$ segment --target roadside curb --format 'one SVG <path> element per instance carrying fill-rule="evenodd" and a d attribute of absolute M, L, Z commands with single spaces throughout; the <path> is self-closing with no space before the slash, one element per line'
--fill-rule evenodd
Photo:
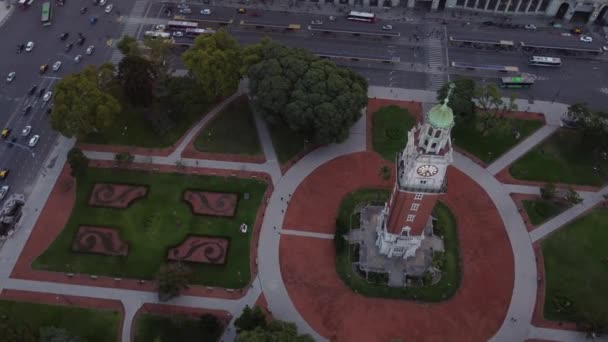
<path fill-rule="evenodd" d="M 6 11 L 4 15 L 0 20 L 0 27 L 2 27 L 7 20 L 11 17 L 15 9 L 15 6 L 9 4 L 8 6 L 10 7 L 7 12 Z"/>

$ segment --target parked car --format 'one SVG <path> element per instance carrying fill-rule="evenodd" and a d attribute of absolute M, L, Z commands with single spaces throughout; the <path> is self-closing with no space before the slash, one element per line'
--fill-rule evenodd
<path fill-rule="evenodd" d="M 10 72 L 7 76 L 6 80 L 7 82 L 11 82 L 15 79 L 16 73 L 16 72 L 12 71 L 14 72 Z"/>
<path fill-rule="evenodd" d="M 22 131 L 22 136 L 26 137 L 27 136 L 30 134 L 32 127 L 29 125 L 28 125 L 24 127 Z"/>
<path fill-rule="evenodd" d="M 43 96 L 46 90 L 44 87 L 41 87 L 38 92 L 38 96 L 41 97 Z"/>
<path fill-rule="evenodd" d="M 23 52 L 23 51 L 25 48 L 25 44 L 18 44 L 17 47 L 17 52 L 18 54 Z"/>
<path fill-rule="evenodd" d="M 12 131 L 11 129 L 7 127 L 2 130 L 1 136 L 4 140 L 5 139 L 9 136 L 10 136 L 11 131 Z"/>
<path fill-rule="evenodd" d="M 30 42 L 27 42 L 26 46 L 26 50 L 27 52 L 31 52 L 32 51 L 34 47 L 34 43 L 32 41 L 28 41 Z"/>
<path fill-rule="evenodd" d="M 583 35 L 583 36 L 580 37 L 580 40 L 581 42 L 590 43 L 594 40 L 593 39 L 592 37 Z"/>
<path fill-rule="evenodd" d="M 178 8 L 180 9 L 189 8 L 189 5 L 187 4 L 178 4 L 177 7 Z"/>
<path fill-rule="evenodd" d="M 37 85 L 32 85 L 28 91 L 29 96 L 30 95 L 32 95 L 36 92 L 37 88 Z"/>
<path fill-rule="evenodd" d="M 9 191 L 10 187 L 7 185 L 3 185 L 5 186 L 0 187 L 0 200 L 3 199 L 4 199 Z"/>
<path fill-rule="evenodd" d="M 60 61 L 56 61 L 53 65 L 53 71 L 58 71 L 61 67 L 62 66 L 62 62 Z"/>
<path fill-rule="evenodd" d="M 86 50 L 86 54 L 89 55 L 91 55 L 93 52 L 95 48 L 95 46 L 94 45 L 90 45 Z"/>
<path fill-rule="evenodd" d="M 91 17 L 90 19 L 90 23 L 91 25 L 95 25 L 96 24 L 98 19 L 96 18 L 98 17 Z"/>
<path fill-rule="evenodd" d="M 43 101 L 47 102 L 52 98 L 52 94 L 54 94 L 50 91 L 49 91 L 45 93 L 43 97 Z"/>
<path fill-rule="evenodd" d="M 80 36 L 77 41 L 77 45 L 82 46 L 84 43 L 86 38 L 84 36 Z"/>
<path fill-rule="evenodd" d="M 72 48 L 73 47 L 73 43 L 70 43 L 66 44 L 65 48 L 65 52 L 69 52 Z"/>
<path fill-rule="evenodd" d="M 241 14 L 245 14 L 247 12 L 245 8 L 238 8 L 237 11 L 237 13 Z"/>
<path fill-rule="evenodd" d="M 527 30 L 535 30 L 538 28 L 535 25 L 531 24 L 527 24 L 523 27 Z"/>
<path fill-rule="evenodd" d="M 31 111 L 32 107 L 33 106 L 29 105 L 27 106 L 22 109 L 22 114 L 25 115 L 26 115 Z"/>
<path fill-rule="evenodd" d="M 158 24 L 160 25 L 156 25 L 155 28 L 156 31 L 164 31 L 166 28 L 166 26 L 162 24 Z"/>
<path fill-rule="evenodd" d="M 9 173 L 9 169 L 8 169 L 4 168 L 6 169 L 1 169 L 0 172 L 0 179 L 6 179 L 6 177 L 7 177 Z"/>
<path fill-rule="evenodd" d="M 318 19 L 315 19 L 311 21 L 311 25 L 322 25 L 323 23 L 323 21 Z"/>
<path fill-rule="evenodd" d="M 85 14 L 87 12 L 88 8 L 86 7 L 81 7 L 80 10 L 80 14 Z"/>
<path fill-rule="evenodd" d="M 186 14 L 191 14 L 192 12 L 193 11 L 189 8 L 181 8 L 179 11 L 179 13 Z"/>
<path fill-rule="evenodd" d="M 174 31 L 172 35 L 175 37 L 183 37 L 184 35 L 185 34 L 181 31 Z"/>
<path fill-rule="evenodd" d="M 382 26 L 382 30 L 387 31 L 389 31 L 393 29 L 392 25 L 388 24 Z"/>
<path fill-rule="evenodd" d="M 336 19 L 336 17 L 334 16 L 329 16 L 329 20 L 331 21 L 335 21 Z"/>
<path fill-rule="evenodd" d="M 493 21 L 489 20 L 488 21 L 484 21 L 483 24 L 483 25 L 488 26 L 493 26 L 496 24 Z"/>
<path fill-rule="evenodd" d="M 100 0 L 97 2 L 99 6 L 105 6 L 107 2 L 107 0 Z"/>
<path fill-rule="evenodd" d="M 209 9 L 202 9 L 200 13 L 204 15 L 209 15 L 211 14 L 211 10 Z"/>
<path fill-rule="evenodd" d="M 39 141 L 39 135 L 35 135 L 29 140 L 28 145 L 28 146 L 33 147 L 35 147 Z"/>

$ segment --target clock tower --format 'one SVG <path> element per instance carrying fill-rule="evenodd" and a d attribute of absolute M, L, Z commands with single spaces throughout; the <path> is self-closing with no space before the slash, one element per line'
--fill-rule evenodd
<path fill-rule="evenodd" d="M 447 182 L 446 175 L 447 168 L 452 161 L 452 150 L 450 132 L 454 124 L 454 118 L 452 110 L 448 106 L 448 100 L 454 86 L 450 84 L 450 89 L 443 103 L 437 104 L 424 116 L 423 121 L 409 131 L 407 145 L 396 157 L 396 181 L 389 200 L 385 205 L 378 221 L 376 245 L 380 253 L 389 257 L 400 257 L 404 259 L 414 256 L 424 237 L 425 228 L 430 224 L 431 214 L 439 196 L 446 191 Z"/>

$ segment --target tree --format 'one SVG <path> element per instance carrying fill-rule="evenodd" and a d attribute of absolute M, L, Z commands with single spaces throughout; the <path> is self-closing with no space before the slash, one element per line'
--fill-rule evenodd
<path fill-rule="evenodd" d="M 9 320 L 4 320 L 0 322 L 0 334 L 3 342 L 38 342 L 38 336 L 37 332 L 28 325 L 20 322 L 16 322 Z"/>
<path fill-rule="evenodd" d="M 230 95 L 237 89 L 241 75 L 241 57 L 239 47 L 235 39 L 230 36 L 225 30 L 221 29 L 213 35 L 202 35 L 196 38 L 193 46 L 186 51 L 182 56 L 182 60 L 188 69 L 194 76 L 200 85 L 206 92 L 208 99 L 212 100 L 221 97 Z"/>
<path fill-rule="evenodd" d="M 83 342 L 82 338 L 65 329 L 61 328 L 51 327 L 42 327 L 40 330 L 40 336 L 39 341 L 42 342 Z"/>
<path fill-rule="evenodd" d="M 270 322 L 266 328 L 258 327 L 254 330 L 244 331 L 238 335 L 236 341 L 241 342 L 275 341 L 288 342 L 313 342 L 314 340 L 309 334 L 302 335 L 298 335 L 297 328 L 294 323 L 286 322 L 278 320 L 275 320 Z"/>
<path fill-rule="evenodd" d="M 177 263 L 173 263 L 161 266 L 156 276 L 157 282 L 158 295 L 160 301 L 167 301 L 180 295 L 182 290 L 186 289 L 188 286 L 189 279 L 191 275 L 191 271 L 184 265 Z"/>
<path fill-rule="evenodd" d="M 134 161 L 134 155 L 128 152 L 119 152 L 121 153 L 117 153 L 114 155 L 114 159 L 119 165 L 123 165 L 131 163 Z"/>
<path fill-rule="evenodd" d="M 506 101 L 503 100 L 499 89 L 496 85 L 490 83 L 475 87 L 474 100 L 478 108 L 476 111 L 476 128 L 485 136 L 491 131 L 508 129 L 508 123 L 503 116 L 508 112 L 517 110 L 514 94 Z"/>
<path fill-rule="evenodd" d="M 551 200 L 555 197 L 556 193 L 556 187 L 554 183 L 545 183 L 545 184 L 540 190 L 541 195 L 542 199 L 547 200 Z"/>
<path fill-rule="evenodd" d="M 125 56 L 137 56 L 141 55 L 141 51 L 138 45 L 138 44 L 137 40 L 133 37 L 125 35 L 121 39 L 117 44 L 117 47 L 121 53 Z"/>
<path fill-rule="evenodd" d="M 566 193 L 565 198 L 568 202 L 574 205 L 581 203 L 583 200 L 578 192 L 571 187 L 569 187 Z"/>
<path fill-rule="evenodd" d="M 256 47 L 248 50 L 245 59 L 249 61 L 260 60 L 249 68 L 248 73 L 253 110 L 259 113 L 271 124 L 285 123 L 291 130 L 302 133 L 314 143 L 325 144 L 344 141 L 348 136 L 350 127 L 362 116 L 361 112 L 367 102 L 367 81 L 349 69 L 338 67 L 331 61 L 321 59 L 302 49 L 290 48 L 265 40 Z"/>
<path fill-rule="evenodd" d="M 117 100 L 107 92 L 111 80 L 108 76 L 111 66 L 103 65 L 101 67 L 89 66 L 79 73 L 69 75 L 58 81 L 54 89 L 54 108 L 51 114 L 51 124 L 54 129 L 69 138 L 73 137 L 82 138 L 89 134 L 107 127 L 112 123 L 114 118 L 120 111 L 121 107 Z"/>
<path fill-rule="evenodd" d="M 218 338 L 221 334 L 223 329 L 223 324 L 216 315 L 208 314 L 202 314 L 199 319 L 199 325 L 201 329 L 205 336 L 209 336 L 209 341 L 214 339 L 211 337 L 217 336 Z"/>
<path fill-rule="evenodd" d="M 158 74 L 152 62 L 138 55 L 126 56 L 120 61 L 118 69 L 118 79 L 121 83 L 126 98 L 133 104 L 147 106 L 151 104 L 154 98 L 154 89 Z"/>
<path fill-rule="evenodd" d="M 144 40 L 144 45 L 146 52 L 145 54 L 150 61 L 154 64 L 160 73 L 161 69 L 166 70 L 165 66 L 167 65 L 166 60 L 168 58 L 170 50 L 172 44 L 166 40 L 160 39 L 154 39 L 150 37 L 146 37 Z"/>
<path fill-rule="evenodd" d="M 581 103 L 577 103 L 570 106 L 565 116 L 570 122 L 575 122 L 582 132 L 580 141 L 582 149 L 591 151 L 592 153 L 603 152 L 608 149 L 608 113 L 594 111 L 587 107 L 587 105 Z"/>
<path fill-rule="evenodd" d="M 267 323 L 265 314 L 264 313 L 259 306 L 255 306 L 253 310 L 247 305 L 243 310 L 242 314 L 235 320 L 234 324 L 236 328 L 237 333 L 240 333 L 244 331 L 251 331 L 259 327 L 263 329 L 266 328 Z"/>
<path fill-rule="evenodd" d="M 475 95 L 475 83 L 472 79 L 466 78 L 458 78 L 450 83 L 454 83 L 455 87 L 449 98 L 449 105 L 456 117 L 465 120 L 473 119 L 476 109 L 475 103 L 473 99 Z M 449 87 L 449 83 L 445 83 L 437 92 L 437 100 L 440 102 L 444 100 L 447 95 Z"/>
<path fill-rule="evenodd" d="M 74 147 L 68 152 L 67 157 L 69 163 L 71 167 L 71 174 L 74 178 L 85 174 L 88 167 L 89 160 L 79 148 Z"/>

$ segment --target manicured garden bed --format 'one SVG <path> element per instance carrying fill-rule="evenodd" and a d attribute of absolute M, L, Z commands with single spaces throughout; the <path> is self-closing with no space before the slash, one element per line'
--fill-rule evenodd
<path fill-rule="evenodd" d="M 408 132 L 416 123 L 416 118 L 406 109 L 394 105 L 381 108 L 372 114 L 372 144 L 373 150 L 380 154 L 384 158 L 389 161 L 393 162 L 397 153 L 401 151 L 407 143 L 407 136 Z"/>
<path fill-rule="evenodd" d="M 240 97 L 230 104 L 210 122 L 207 125 L 195 139 L 194 145 L 197 150 L 203 152 L 252 155 L 262 155 L 263 153 L 259 139 L 255 121 L 246 97 Z"/>
<path fill-rule="evenodd" d="M 537 200 L 523 200 L 523 205 L 529 218 L 532 225 L 538 225 L 557 215 L 563 211 L 567 208 L 567 204 L 560 202 L 539 199 Z"/>
<path fill-rule="evenodd" d="M 199 320 L 193 317 L 182 315 L 169 316 L 152 314 L 140 314 L 137 318 L 134 329 L 135 331 L 134 342 L 154 342 L 158 337 L 162 341 L 199 342 L 211 342 L 218 341 L 222 334 L 211 335 L 202 327 Z"/>
<path fill-rule="evenodd" d="M 348 223 L 355 207 L 378 197 L 378 190 L 365 189 L 356 191 L 350 194 L 342 201 L 336 222 L 337 226 L 337 235 L 335 243 L 336 251 L 335 263 L 337 272 L 344 283 L 354 291 L 364 296 L 373 297 L 399 299 L 413 299 L 423 301 L 436 302 L 445 300 L 454 295 L 459 287 L 461 278 L 459 248 L 456 220 L 449 208 L 439 201 L 434 209 L 434 216 L 439 220 L 435 224 L 441 225 L 444 238 L 445 256 L 445 263 L 441 279 L 437 284 L 423 287 L 393 288 L 383 284 L 376 284 L 370 283 L 353 270 L 351 248 L 346 241 L 341 242 L 339 235 L 347 234 L 349 229 L 343 226 Z M 384 190 L 384 200 L 388 199 L 389 192 Z"/>
<path fill-rule="evenodd" d="M 532 120 L 509 118 L 505 118 L 508 122 L 508 126 L 512 129 L 504 129 L 497 132 L 491 131 L 485 135 L 477 129 L 475 121 L 465 121 L 457 122 L 452 130 L 452 135 L 453 143 L 458 147 L 470 153 L 482 161 L 488 164 L 495 160 L 543 126 L 543 122 L 536 120 Z M 517 131 L 521 134 L 517 140 L 513 131 Z"/>
<path fill-rule="evenodd" d="M 259 206 L 266 188 L 266 183 L 257 180 L 228 177 L 203 176 L 167 173 L 156 173 L 128 170 L 96 168 L 90 168 L 84 176 L 77 179 L 77 192 L 76 203 L 66 226 L 51 245 L 33 264 L 34 269 L 80 273 L 139 279 L 153 279 L 160 266 L 166 261 L 169 249 L 178 246 L 190 235 L 224 238 L 230 241 L 224 266 L 188 262 L 193 272 L 192 283 L 231 288 L 240 288 L 248 283 L 250 275 L 249 261 L 251 230 L 246 234 L 240 233 L 239 228 L 242 222 L 253 228 Z M 108 256 L 71 252 L 71 247 L 77 228 L 82 225 L 111 227 L 119 232 L 121 239 L 129 244 L 128 254 L 124 256 Z M 146 198 L 138 200 L 125 209 L 92 207 L 87 204 L 91 190 L 96 183 L 118 183 L 149 186 Z M 234 217 L 225 217 L 193 214 L 190 205 L 182 199 L 184 191 L 194 189 L 202 191 L 236 193 L 239 199 Z M 246 192 L 250 198 L 245 199 Z"/>
<path fill-rule="evenodd" d="M 99 309 L 92 309 L 55 305 L 38 304 L 32 303 L 0 300 L 0 324 L 7 324 L 11 326 L 17 326 L 24 325 L 28 327 L 29 331 L 38 333 L 40 328 L 47 327 L 52 327 L 61 328 L 66 330 L 88 342 L 100 342 L 117 341 L 121 316 L 119 312 Z M 3 336 L 4 340 L 8 341 L 9 336 Z"/>
<path fill-rule="evenodd" d="M 600 186 L 608 180 L 608 160 L 599 158 L 589 151 L 582 149 L 580 143 L 581 135 L 580 131 L 560 129 L 543 142 L 512 164 L 510 168 L 510 173 L 515 179 L 548 182 Z M 593 166 L 599 166 L 601 173 L 594 171 Z"/>
<path fill-rule="evenodd" d="M 558 321 L 568 321 L 575 322 L 581 319 L 592 319 L 600 322 L 604 327 L 608 327 L 608 292 L 605 287 L 608 282 L 608 255 L 605 250 L 608 243 L 608 209 L 594 209 L 590 213 L 552 234 L 541 242 L 545 272 L 545 292 L 544 315 L 547 319 Z"/>

